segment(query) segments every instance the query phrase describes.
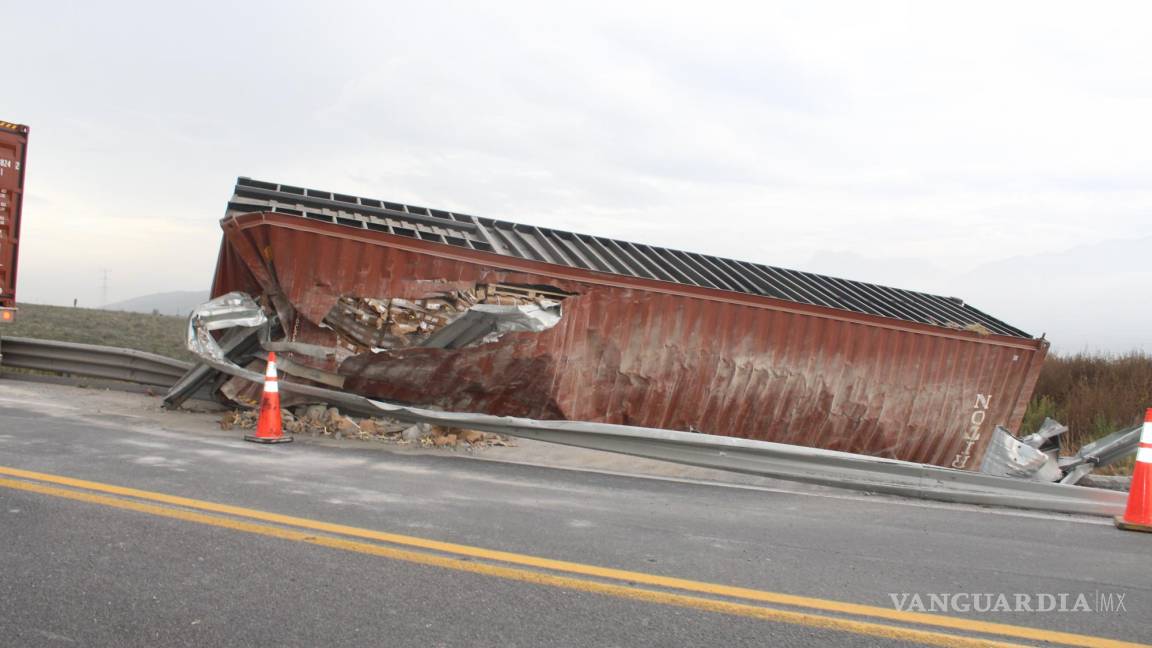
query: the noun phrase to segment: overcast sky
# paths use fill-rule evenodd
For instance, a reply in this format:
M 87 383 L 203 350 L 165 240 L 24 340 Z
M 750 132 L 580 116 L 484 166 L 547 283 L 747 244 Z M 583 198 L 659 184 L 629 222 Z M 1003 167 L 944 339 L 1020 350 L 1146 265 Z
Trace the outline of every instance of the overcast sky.
M 236 177 L 240 175 L 668 246 L 951 295 L 1039 336 L 1045 332 L 1058 351 L 1152 349 L 1152 7 L 1147 2 L 939 2 L 579 3 L 196 2 L 63 2 L 0 0 L 5 62 L 0 118 L 32 126 L 19 295 L 27 302 L 100 306 L 102 269 L 107 269 L 109 302 L 160 291 L 208 289 L 219 244 L 219 224 Z

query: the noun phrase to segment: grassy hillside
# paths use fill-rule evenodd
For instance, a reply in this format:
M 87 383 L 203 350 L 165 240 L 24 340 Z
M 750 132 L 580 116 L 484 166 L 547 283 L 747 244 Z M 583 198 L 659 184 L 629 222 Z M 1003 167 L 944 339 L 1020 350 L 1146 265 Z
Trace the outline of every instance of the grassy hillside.
M 193 356 L 184 347 L 186 319 L 181 317 L 90 309 L 29 304 L 19 304 L 19 312 L 15 323 L 0 325 L 0 336 L 13 336 L 96 344 L 137 349 L 184 360 L 192 360 Z

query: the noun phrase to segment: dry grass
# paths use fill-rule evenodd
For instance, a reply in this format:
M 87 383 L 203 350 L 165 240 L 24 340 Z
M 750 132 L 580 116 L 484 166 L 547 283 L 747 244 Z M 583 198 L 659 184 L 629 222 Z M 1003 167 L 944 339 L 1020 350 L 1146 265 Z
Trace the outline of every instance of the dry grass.
M 1141 422 L 1146 408 L 1152 407 L 1152 355 L 1141 352 L 1131 352 L 1124 354 L 1097 354 L 1051 355 L 1044 364 L 1021 430 L 1023 434 L 1033 432 L 1047 415 L 1068 425 L 1069 430 L 1064 439 L 1065 446 L 1073 450 L 1106 434 Z
M 184 347 L 186 318 L 162 315 L 28 304 L 20 304 L 16 322 L 0 326 L 0 336 L 12 336 L 95 344 L 136 349 L 184 360 L 192 360 L 193 356 Z

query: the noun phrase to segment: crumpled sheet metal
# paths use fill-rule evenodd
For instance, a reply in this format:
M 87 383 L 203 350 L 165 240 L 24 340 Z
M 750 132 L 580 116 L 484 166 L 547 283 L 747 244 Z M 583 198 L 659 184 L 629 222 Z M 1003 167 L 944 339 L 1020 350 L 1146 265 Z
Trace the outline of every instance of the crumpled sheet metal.
M 264 373 L 243 368 L 231 362 L 211 333 L 215 331 L 236 327 L 247 328 L 268 327 L 268 318 L 258 303 L 245 293 L 232 292 L 213 299 L 194 309 L 189 318 L 186 339 L 187 348 L 209 366 L 224 373 L 263 386 Z M 355 406 L 358 412 L 369 413 L 375 410 L 365 398 L 314 386 L 281 380 L 281 389 L 286 392 L 311 397 L 320 402 L 326 402 L 333 399 Z
M 211 358 L 219 362 L 226 362 L 225 353 L 210 332 L 236 327 L 249 328 L 263 326 L 268 322 L 267 318 L 256 302 L 248 295 L 238 292 L 232 292 L 213 299 L 195 309 L 188 319 L 186 341 L 189 350 L 199 356 Z
M 1053 457 L 1034 446 L 1015 437 L 1002 427 L 998 426 L 995 430 L 980 467 L 982 473 L 991 475 L 1048 482 L 1058 481 L 1063 475 Z
M 723 436 L 582 421 L 540 420 L 472 413 L 443 412 L 382 402 L 354 394 L 281 380 L 280 391 L 306 395 L 348 411 L 412 422 L 424 422 L 450 427 L 477 430 L 711 468 L 850 489 L 959 503 L 1000 506 L 1091 515 L 1116 515 L 1124 510 L 1126 494 L 1103 490 L 1018 480 L 912 462 L 885 459 L 829 450 Z M 263 374 L 236 366 L 214 353 L 206 327 L 229 321 L 258 326 L 263 315 L 256 302 L 226 295 L 225 303 L 211 302 L 205 306 L 216 318 L 191 317 L 188 346 L 213 368 L 255 383 L 263 383 Z
M 1059 437 L 1070 430 L 1067 426 L 1047 416 L 1037 431 L 1027 436 L 1020 439 L 1021 442 L 1034 448 L 1041 449 L 1047 444 L 1053 442 L 1059 446 Z
M 996 424 L 1012 429 L 1019 425 L 1048 346 L 1046 342 L 956 330 L 718 290 L 565 267 L 275 213 L 252 213 L 228 218 L 212 294 L 244 290 L 273 305 L 290 341 L 332 347 L 341 343 L 336 332 L 322 325 L 323 319 L 343 297 L 417 299 L 429 292 L 488 284 L 543 286 L 566 294 L 561 321 L 543 332 L 508 332 L 496 343 L 445 349 L 410 346 L 323 362 L 301 359 L 315 368 L 347 375 L 346 389 L 386 401 L 523 418 L 582 420 L 768 440 L 976 470 Z
M 529 332 L 538 333 L 554 327 L 561 320 L 561 309 L 559 304 L 548 308 L 535 305 L 505 306 L 484 304 L 479 304 L 472 307 L 445 327 L 429 336 L 420 346 L 431 348 L 461 348 L 478 341 L 494 342 L 503 334 L 517 332 Z

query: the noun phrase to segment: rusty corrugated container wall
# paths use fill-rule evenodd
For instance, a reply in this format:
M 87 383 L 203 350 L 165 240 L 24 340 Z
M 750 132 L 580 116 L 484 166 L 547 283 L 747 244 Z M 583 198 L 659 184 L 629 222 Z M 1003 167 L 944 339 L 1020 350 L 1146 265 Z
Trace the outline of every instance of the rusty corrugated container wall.
M 1048 344 L 954 299 L 696 254 L 241 178 L 226 215 L 213 295 L 239 290 L 262 296 L 279 317 L 285 339 L 332 348 L 326 357 L 293 355 L 293 361 L 330 377 L 328 383 L 386 400 L 490 414 L 611 422 L 785 442 L 975 470 L 995 425 L 1018 428 Z M 560 320 L 547 330 L 508 332 L 454 348 L 433 347 L 424 334 L 444 325 L 454 304 L 508 302 L 559 304 Z M 394 313 L 422 312 L 409 326 Z
M 21 125 L 0 121 L 0 308 L 15 308 L 18 254 L 24 187 L 24 176 L 29 128 Z

